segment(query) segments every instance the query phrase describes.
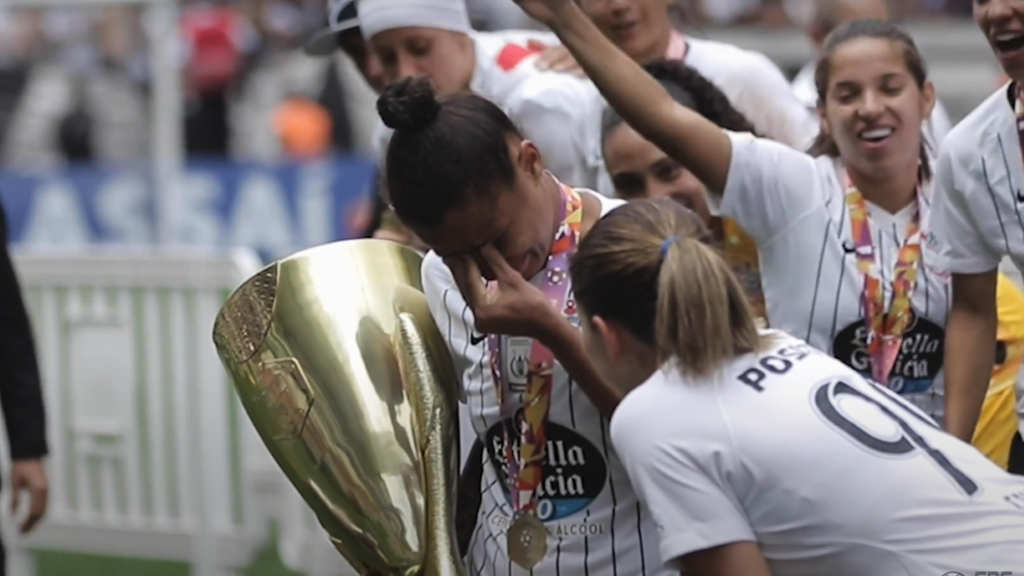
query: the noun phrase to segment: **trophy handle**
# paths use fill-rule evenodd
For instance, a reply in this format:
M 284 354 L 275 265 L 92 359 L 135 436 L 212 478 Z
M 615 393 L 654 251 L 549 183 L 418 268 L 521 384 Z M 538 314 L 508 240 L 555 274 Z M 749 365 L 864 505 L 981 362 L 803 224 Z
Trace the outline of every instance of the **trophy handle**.
M 430 535 L 426 551 L 424 576 L 466 576 L 466 571 L 459 553 L 455 529 L 455 507 L 459 470 L 459 440 L 454 371 L 450 365 L 436 366 L 433 358 L 447 358 L 447 354 L 440 356 L 430 354 L 430 343 L 440 341 L 425 334 L 424 330 L 437 332 L 436 325 L 421 326 L 417 318 L 430 318 L 428 309 L 427 316 L 399 310 L 394 335 L 394 346 L 402 379 L 408 386 L 408 396 L 412 405 L 417 431 L 416 436 L 426 483 L 426 533 Z

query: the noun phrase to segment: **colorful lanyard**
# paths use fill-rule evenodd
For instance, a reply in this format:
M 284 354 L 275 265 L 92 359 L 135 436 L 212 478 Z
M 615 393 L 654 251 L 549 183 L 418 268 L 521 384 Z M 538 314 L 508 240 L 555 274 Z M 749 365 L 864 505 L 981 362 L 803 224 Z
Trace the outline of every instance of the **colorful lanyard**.
M 760 278 L 759 263 L 759 256 L 756 244 L 739 226 L 734 220 L 724 218 L 720 219 L 723 242 L 722 255 L 732 268 L 734 273 L 743 285 L 749 301 L 757 317 L 762 319 L 766 318 L 765 302 Z
M 664 59 L 684 61 L 687 54 L 688 48 L 685 38 L 681 33 L 673 29 L 670 33 L 670 41 Z
M 553 384 L 554 356 L 550 350 L 537 341 L 527 338 L 490 335 L 487 339 L 492 373 L 504 426 L 505 456 L 508 472 L 508 482 L 514 512 L 536 513 L 538 501 L 538 489 L 542 480 L 542 465 L 546 455 L 546 440 L 545 425 L 547 421 Z M 571 284 L 568 277 L 569 258 L 577 246 L 582 224 L 583 204 L 579 192 L 559 183 L 564 201 L 561 215 L 562 223 L 559 228 L 545 269 L 531 280 L 568 319 L 576 315 L 575 307 L 571 299 Z M 519 436 L 518 457 L 509 437 L 509 422 L 516 427 Z M 512 394 L 523 394 L 521 421 L 511 400 Z M 503 374 L 506 367 L 509 373 Z
M 921 244 L 922 234 L 920 222 L 922 211 L 920 189 L 916 191 L 917 210 L 907 226 L 906 239 L 900 249 L 894 269 L 892 283 L 893 291 L 890 306 L 886 311 L 883 283 L 873 244 L 867 205 L 862 195 L 853 185 L 844 172 L 844 182 L 846 189 L 846 201 L 850 215 L 852 237 L 855 246 L 858 268 L 864 278 L 862 297 L 868 331 L 868 350 L 871 361 L 872 377 L 879 384 L 888 385 L 889 377 L 900 351 L 904 333 L 911 319 L 911 301 L 917 283 L 918 265 L 922 253 Z

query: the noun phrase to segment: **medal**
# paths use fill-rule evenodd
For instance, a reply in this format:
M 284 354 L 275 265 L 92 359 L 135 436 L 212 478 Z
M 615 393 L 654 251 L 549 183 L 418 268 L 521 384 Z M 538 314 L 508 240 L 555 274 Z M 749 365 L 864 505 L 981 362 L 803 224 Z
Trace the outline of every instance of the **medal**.
M 525 570 L 532 570 L 547 554 L 547 539 L 548 533 L 542 522 L 533 513 L 519 513 L 516 517 L 507 531 L 507 547 L 509 559 Z
M 907 225 L 906 240 L 899 250 L 892 277 L 892 298 L 887 310 L 885 303 L 885 291 L 882 277 L 875 255 L 875 249 L 869 224 L 868 208 L 860 192 L 854 188 L 848 176 L 844 174 L 844 181 L 847 188 L 846 201 L 850 216 L 851 234 L 856 250 L 857 266 L 864 279 L 862 298 L 868 335 L 867 343 L 871 364 L 872 379 L 880 385 L 887 386 L 893 368 L 898 357 L 905 333 L 913 316 L 911 301 L 917 281 L 917 272 L 922 253 L 921 242 L 923 234 L 921 227 L 922 203 L 920 189 L 916 193 L 918 211 Z
M 553 352 L 537 341 L 512 335 L 489 335 L 487 339 L 492 374 L 504 430 L 504 457 L 507 470 L 507 485 L 513 520 L 506 533 L 508 559 L 526 570 L 531 570 L 546 557 L 548 532 L 536 513 L 538 505 L 547 445 L 546 426 L 552 390 L 555 361 Z M 530 281 L 540 288 L 556 308 L 571 321 L 575 318 L 576 310 L 571 298 L 571 284 L 568 277 L 569 258 L 577 245 L 582 224 L 583 204 L 578 192 L 560 184 L 563 196 L 562 222 L 556 235 L 545 269 Z M 519 443 L 513 444 L 512 435 L 518 436 Z

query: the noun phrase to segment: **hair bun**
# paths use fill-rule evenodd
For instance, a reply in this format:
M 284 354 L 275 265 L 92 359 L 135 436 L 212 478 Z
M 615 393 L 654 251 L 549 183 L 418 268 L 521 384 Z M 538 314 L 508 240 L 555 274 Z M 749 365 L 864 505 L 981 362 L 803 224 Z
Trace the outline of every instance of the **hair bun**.
M 395 83 L 388 87 L 377 101 L 377 110 L 382 120 L 388 127 L 398 131 L 412 131 L 421 129 L 433 121 L 439 114 L 441 107 L 429 78 L 422 76 L 405 79 Z

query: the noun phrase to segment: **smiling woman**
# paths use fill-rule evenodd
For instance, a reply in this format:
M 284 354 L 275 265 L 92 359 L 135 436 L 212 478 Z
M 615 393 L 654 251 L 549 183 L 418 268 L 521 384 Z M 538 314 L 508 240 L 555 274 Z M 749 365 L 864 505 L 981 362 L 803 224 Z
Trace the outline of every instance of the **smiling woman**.
M 935 95 L 914 41 L 892 22 L 862 19 L 839 26 L 827 39 L 816 75 L 822 104 L 818 156 L 809 155 L 749 134 L 725 131 L 696 112 L 676 103 L 654 79 L 606 40 L 578 8 L 559 0 L 521 0 L 521 4 L 539 7 L 533 15 L 553 27 L 613 107 L 641 135 L 693 173 L 707 188 L 712 214 L 733 220 L 757 243 L 769 323 L 833 355 L 862 374 L 902 394 L 941 421 L 943 414 L 943 340 L 947 306 L 948 279 L 935 245 L 927 241 L 930 194 L 928 159 L 922 156 L 922 122 L 932 111 Z M 557 13 L 538 5 L 559 4 Z
M 834 68 L 843 69 L 844 59 L 853 61 L 846 64 L 855 64 L 857 59 L 863 57 L 871 49 L 862 47 L 860 53 L 850 50 L 837 55 L 837 48 L 864 34 L 866 27 L 848 26 L 829 36 L 823 47 L 822 63 L 815 68 L 814 81 L 820 102 L 827 102 L 832 88 L 832 101 L 823 110 L 823 128 L 810 148 L 811 155 L 836 157 L 842 154 L 830 125 L 857 120 L 858 109 L 852 105 L 862 89 L 856 80 L 841 78 L 832 83 L 830 79 Z M 929 110 L 934 106 L 934 92 L 929 86 L 926 68 L 922 57 L 913 44 L 900 46 L 910 38 L 899 29 L 890 26 L 873 28 L 873 37 L 887 39 L 896 44 L 895 48 L 902 51 L 906 72 L 920 89 L 931 93 L 924 95 L 930 99 Z M 870 152 L 877 156 L 883 153 L 896 132 L 896 126 L 888 122 L 873 123 L 862 121 L 846 132 L 839 130 L 840 139 L 853 134 L 865 152 Z M 928 180 L 931 176 L 930 156 L 926 141 L 919 138 L 919 168 L 923 179 Z M 890 75 L 882 79 L 884 91 L 894 92 L 899 90 L 899 85 L 908 79 Z M 847 144 L 846 163 L 859 159 L 857 147 Z M 830 122 L 828 118 L 831 113 L 835 118 Z

